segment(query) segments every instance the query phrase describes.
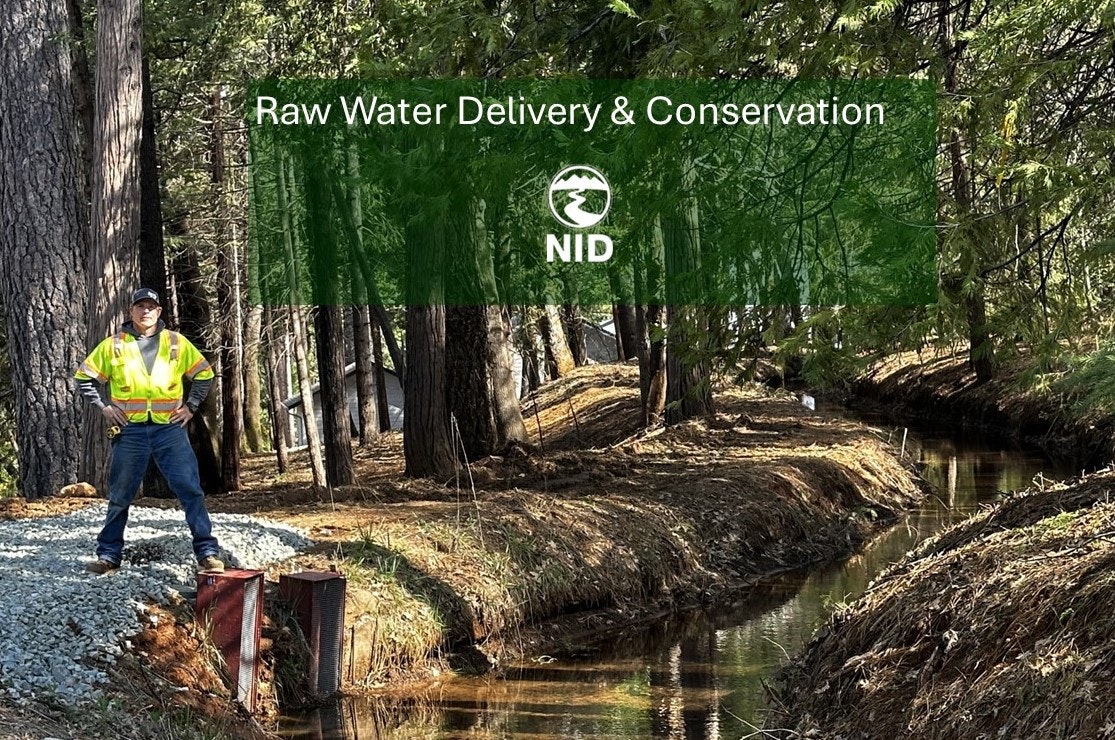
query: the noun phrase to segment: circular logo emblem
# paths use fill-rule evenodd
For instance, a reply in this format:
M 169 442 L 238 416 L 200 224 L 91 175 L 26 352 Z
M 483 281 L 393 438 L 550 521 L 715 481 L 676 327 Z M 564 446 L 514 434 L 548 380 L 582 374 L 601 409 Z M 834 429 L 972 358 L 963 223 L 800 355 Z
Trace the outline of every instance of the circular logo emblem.
M 548 201 L 551 212 L 560 223 L 571 228 L 580 229 L 592 227 L 604 219 L 610 207 L 611 199 L 611 190 L 606 178 L 595 168 L 583 165 L 564 167 L 552 180 L 548 189 Z

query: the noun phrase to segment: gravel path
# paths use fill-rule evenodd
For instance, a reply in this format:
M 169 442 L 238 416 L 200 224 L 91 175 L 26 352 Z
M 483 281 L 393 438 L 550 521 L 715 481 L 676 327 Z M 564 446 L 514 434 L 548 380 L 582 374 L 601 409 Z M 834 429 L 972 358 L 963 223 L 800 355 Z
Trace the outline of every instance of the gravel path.
M 106 503 L 100 503 L 64 516 L 0 522 L 0 688 L 17 705 L 50 698 L 64 705 L 75 706 L 100 699 L 107 676 L 102 667 L 112 664 L 130 645 L 127 638 L 139 633 L 150 602 L 166 603 L 170 592 L 196 588 L 196 562 L 182 511 L 132 506 L 130 514 L 122 569 L 105 577 L 84 573 L 84 566 L 94 560 L 95 540 L 104 520 Z M 215 533 L 222 547 L 222 556 L 230 567 L 256 568 L 291 557 L 311 543 L 302 532 L 288 525 L 244 515 L 211 514 Z

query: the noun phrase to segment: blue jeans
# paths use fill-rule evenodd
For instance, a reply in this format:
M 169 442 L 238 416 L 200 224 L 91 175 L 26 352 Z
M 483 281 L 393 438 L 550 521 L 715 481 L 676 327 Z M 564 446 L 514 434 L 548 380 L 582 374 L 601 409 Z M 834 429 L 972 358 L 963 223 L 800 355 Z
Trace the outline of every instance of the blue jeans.
M 211 532 L 212 526 L 204 501 L 204 494 L 201 488 L 197 462 L 185 428 L 177 424 L 131 423 L 126 425 L 112 443 L 109 474 L 109 501 L 105 524 L 97 539 L 97 558 L 119 565 L 122 559 L 125 529 L 130 506 L 136 495 L 152 457 L 185 511 L 185 517 L 193 538 L 193 550 L 198 560 L 219 553 L 218 542 Z

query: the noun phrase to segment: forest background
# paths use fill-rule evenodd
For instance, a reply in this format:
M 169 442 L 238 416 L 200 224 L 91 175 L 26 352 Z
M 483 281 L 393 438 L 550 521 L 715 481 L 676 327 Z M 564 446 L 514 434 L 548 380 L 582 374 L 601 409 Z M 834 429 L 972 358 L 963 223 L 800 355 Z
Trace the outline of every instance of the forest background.
M 196 343 L 217 366 L 219 384 L 191 429 L 210 491 L 240 489 L 240 455 L 274 449 L 280 473 L 288 466 L 289 430 L 280 401 L 320 382 L 324 454 L 307 422 L 315 486 L 345 485 L 354 476 L 343 367 L 356 362 L 360 444 L 373 444 L 387 414 L 373 379 L 387 367 L 399 374 L 405 391 L 407 474 L 448 479 L 459 457 L 473 459 L 528 442 L 518 397 L 585 360 L 580 315 L 596 312 L 615 318 L 620 355 L 639 360 L 643 424 L 673 423 L 711 410 L 713 377 L 745 377 L 763 356 L 815 383 L 845 384 L 876 356 L 902 350 L 964 346 L 979 381 L 1022 366 L 1016 382 L 1058 395 L 1064 407 L 1111 405 L 1114 367 L 1110 305 L 1115 288 L 1112 168 L 1115 157 L 1115 2 L 928 0 L 832 3 L 594 2 L 430 2 L 265 0 L 183 3 L 177 0 L 13 0 L 0 9 L 0 301 L 5 328 L 0 371 L 0 487 L 33 499 L 77 480 L 98 481 L 105 443 L 99 419 L 80 407 L 70 377 L 87 350 L 117 326 L 132 286 L 148 285 L 167 296 L 164 318 Z M 251 165 L 244 120 L 251 79 L 330 78 L 912 79 L 933 81 L 937 89 L 937 300 L 925 306 L 746 306 L 712 309 L 672 302 L 578 307 L 575 289 L 551 306 L 392 307 L 374 299 L 375 274 L 356 287 L 370 306 L 264 307 L 248 303 Z M 290 198 L 280 240 L 326 229 L 358 242 L 392 215 L 376 193 L 350 189 L 310 209 L 315 168 L 292 160 L 279 175 Z M 614 272 L 616 294 L 633 296 L 700 261 L 702 204 L 695 196 L 653 216 L 644 235 L 652 269 Z M 446 238 L 498 239 L 507 226 L 496 202 L 477 201 L 462 223 L 407 219 L 394 223 L 417 269 Z M 510 380 L 511 346 L 529 358 L 521 387 Z M 477 263 L 477 280 L 492 278 L 495 266 Z M 465 444 L 451 440 L 451 418 Z

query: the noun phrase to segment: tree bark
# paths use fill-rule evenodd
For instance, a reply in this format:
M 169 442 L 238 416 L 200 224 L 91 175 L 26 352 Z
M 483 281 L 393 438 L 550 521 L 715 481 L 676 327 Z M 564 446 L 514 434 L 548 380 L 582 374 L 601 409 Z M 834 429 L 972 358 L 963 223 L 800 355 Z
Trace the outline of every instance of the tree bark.
M 4 309 L 15 413 L 19 492 L 28 499 L 44 497 L 77 479 L 80 449 L 74 442 L 81 420 L 70 377 L 87 352 L 85 316 L 87 293 L 85 266 L 89 255 L 88 197 L 81 117 L 75 98 L 80 85 L 66 38 L 71 29 L 65 6 L 45 0 L 9 0 L 0 7 L 0 173 L 0 295 Z M 96 432 L 103 438 L 103 425 Z
M 347 400 L 345 371 L 342 314 L 341 307 L 334 305 L 323 305 L 315 308 L 315 340 L 320 381 L 324 444 L 329 453 L 325 457 L 326 481 L 330 487 L 350 485 L 355 477 L 351 443 L 351 419 Z
M 386 372 L 384 367 L 383 344 L 381 338 L 381 326 L 373 319 L 371 325 L 372 350 L 374 363 L 375 397 L 380 432 L 386 432 L 391 430 L 391 422 L 389 402 L 386 381 Z
M 142 132 L 142 0 L 99 0 L 97 4 L 95 99 L 92 169 L 92 202 L 91 257 L 88 263 L 88 284 L 87 343 L 92 345 L 114 332 L 129 306 L 131 291 L 137 288 L 140 229 L 139 151 Z M 107 446 L 102 415 L 93 410 L 87 410 L 83 427 L 85 443 L 81 472 L 83 478 L 104 491 L 107 481 Z
M 289 469 L 288 445 L 284 433 L 288 414 L 282 402 L 286 396 L 283 387 L 283 361 L 276 335 L 285 333 L 276 329 L 276 322 L 281 320 L 281 313 L 268 305 L 263 312 L 262 342 L 268 383 L 268 410 L 271 423 L 272 446 L 276 455 L 277 470 L 281 475 Z
M 446 482 L 455 472 L 454 454 L 448 427 L 448 413 L 446 405 L 446 316 L 440 275 L 444 251 L 446 225 L 440 218 L 420 223 L 411 222 L 406 228 L 408 259 L 408 298 L 406 340 L 406 373 L 404 383 L 404 453 L 407 477 L 432 477 Z
M 514 444 L 528 444 L 529 438 L 522 415 L 512 366 L 510 320 L 505 310 L 498 306 L 486 306 L 485 311 L 487 322 L 487 344 L 491 350 L 491 390 L 496 429 L 496 451 L 502 451 Z
M 568 343 L 570 353 L 575 367 L 580 367 L 586 365 L 588 360 L 583 320 L 581 314 L 579 306 L 574 303 L 567 303 L 562 306 L 561 312 L 562 324 Z
M 312 297 L 316 306 L 314 318 L 316 351 L 321 393 L 323 440 L 328 453 L 325 457 L 326 481 L 330 487 L 349 485 L 354 481 L 351 424 L 346 388 L 343 322 L 335 277 L 338 273 L 337 240 L 334 225 L 333 193 L 320 164 L 307 159 L 303 161 L 306 202 L 307 232 L 315 235 L 315 245 L 310 254 L 310 273 L 312 277 Z
M 545 353 L 546 369 L 550 380 L 565 376 L 574 369 L 575 365 L 562 325 L 562 321 L 557 307 L 553 305 L 547 305 L 539 320 L 539 324 Z
M 243 412 L 245 440 L 248 449 L 255 454 L 264 450 L 264 437 L 262 417 L 262 394 L 260 368 L 260 356 L 263 310 L 263 306 L 252 306 L 248 311 L 245 323 L 243 366 L 244 398 Z
M 156 138 L 156 121 L 148 62 L 145 55 L 142 61 L 142 136 L 140 147 L 140 244 L 139 264 L 140 283 L 157 291 L 163 299 L 162 318 L 169 328 L 177 328 L 177 321 L 172 303 L 168 299 L 167 270 L 163 231 L 160 184 Z
M 492 404 L 490 369 L 493 363 L 492 352 L 487 329 L 486 306 L 451 306 L 446 309 L 446 360 L 447 374 L 452 380 L 446 388 L 448 414 L 456 421 L 456 431 L 460 437 L 460 443 L 453 446 L 453 453 L 464 456 L 465 461 L 473 461 L 494 454 L 497 445 L 494 412 Z
M 698 206 L 693 196 L 683 196 L 680 211 L 663 215 L 663 230 L 666 270 L 667 319 L 670 333 L 666 349 L 666 423 L 675 424 L 712 412 L 711 375 L 703 356 L 707 334 L 701 309 L 692 299 L 698 294 L 701 261 Z M 694 176 L 691 165 L 684 165 L 685 169 L 679 179 L 683 184 L 683 192 L 687 192 Z
M 454 380 L 447 387 L 448 411 L 456 420 L 466 459 L 473 460 L 494 454 L 513 442 L 523 444 L 527 439 L 512 375 L 502 309 L 497 305 L 482 305 L 499 297 L 487 226 L 486 203 L 481 199 L 472 199 L 469 204 L 469 215 L 453 233 L 468 243 L 454 252 L 461 258 L 453 271 L 462 275 L 461 283 L 478 286 L 473 305 L 452 307 L 447 310 L 446 351 L 448 376 Z
M 355 369 L 360 446 L 371 446 L 378 438 L 380 434 L 375 391 L 374 361 L 372 343 L 372 321 L 367 288 L 363 276 L 359 270 L 354 270 L 352 276 L 353 292 L 355 303 L 351 310 Z M 363 252 L 363 240 L 362 235 L 363 215 L 359 160 L 355 148 L 350 146 L 346 154 L 346 165 L 349 183 L 348 198 L 353 233 L 349 238 L 354 241 L 352 248 Z
M 360 441 L 360 446 L 371 446 L 378 438 L 380 433 L 375 383 L 375 363 L 372 342 L 373 329 L 370 308 L 365 305 L 352 306 L 351 312 L 355 358 L 355 375 Z
M 636 295 L 649 301 L 646 305 L 639 305 L 636 310 L 636 350 L 639 360 L 642 423 L 645 428 L 661 423 L 666 401 L 666 332 L 664 302 L 664 240 L 660 219 L 656 219 L 651 234 L 648 258 L 645 263 L 645 270 L 636 267 L 634 274 Z
M 289 194 L 294 181 L 283 158 L 276 158 L 277 180 L 277 197 L 280 214 L 281 234 L 286 255 L 286 277 L 291 300 L 290 313 L 294 349 L 302 406 L 303 421 L 310 461 L 313 485 L 322 490 L 327 485 L 325 468 L 315 414 L 311 379 L 308 359 L 304 317 L 297 303 L 299 295 L 294 246 L 295 237 L 289 204 Z
M 225 492 L 240 490 L 241 446 L 244 430 L 243 407 L 244 400 L 238 316 L 240 291 L 235 239 L 228 233 L 229 213 L 226 188 L 222 92 L 219 86 L 211 95 L 211 178 L 215 244 L 217 255 L 217 275 L 216 286 L 220 334 L 219 371 L 221 375 L 221 408 L 222 430 L 221 459 L 222 487 Z
M 180 331 L 212 362 L 217 361 L 208 333 L 212 326 L 210 307 L 204 292 L 204 285 L 196 250 L 192 247 L 187 247 L 172 264 L 172 271 L 177 289 Z M 222 491 L 219 444 L 214 431 L 216 427 L 216 405 L 212 391 L 188 426 L 192 445 L 198 460 L 202 487 L 208 494 Z

